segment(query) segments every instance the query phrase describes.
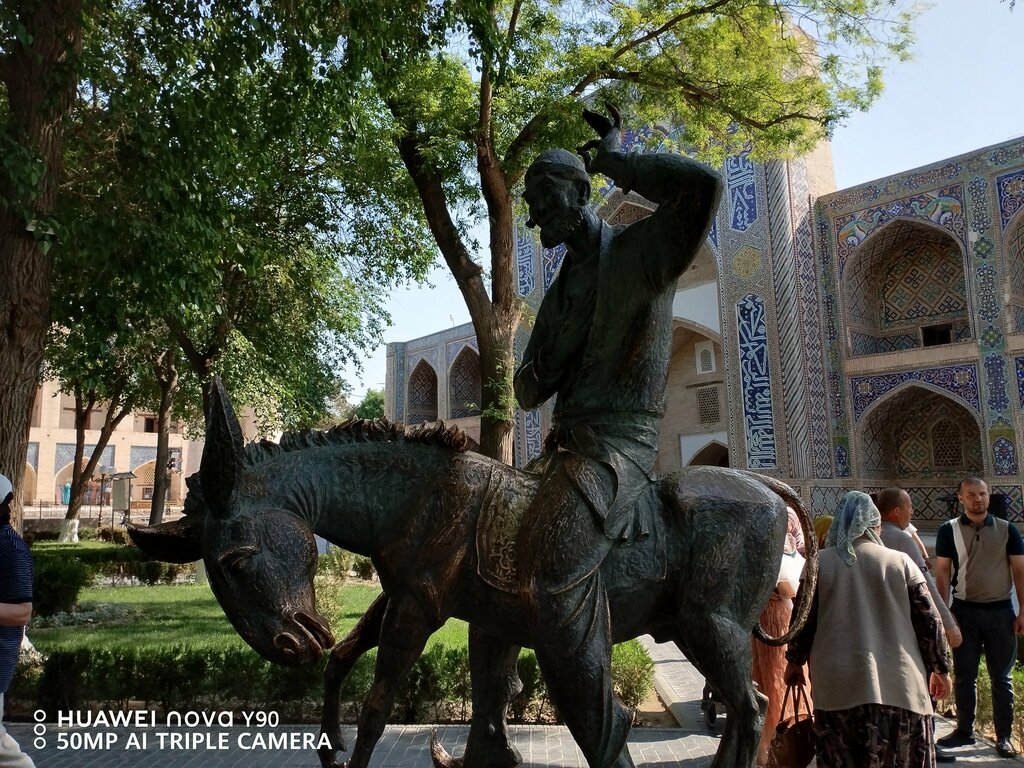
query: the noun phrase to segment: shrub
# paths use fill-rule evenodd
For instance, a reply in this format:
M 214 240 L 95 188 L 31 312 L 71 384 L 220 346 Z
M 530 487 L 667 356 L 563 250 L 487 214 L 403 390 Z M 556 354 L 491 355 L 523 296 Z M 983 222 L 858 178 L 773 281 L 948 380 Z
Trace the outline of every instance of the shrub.
M 653 688 L 654 680 L 654 664 L 638 640 L 634 639 L 614 646 L 612 652 L 611 669 L 615 690 L 625 705 L 634 710 L 644 700 Z
M 375 570 L 371 559 L 361 555 L 355 555 L 353 561 L 353 570 L 358 578 L 366 580 L 370 580 L 374 578 Z
M 527 717 L 528 712 L 535 707 L 542 706 L 543 702 L 547 695 L 545 682 L 541 674 L 535 654 L 531 651 L 527 651 L 520 654 L 517 665 L 517 671 L 523 687 L 520 693 L 512 698 L 510 705 L 510 711 L 513 722 L 522 723 L 528 722 Z
M 339 578 L 343 581 L 347 578 L 352 568 L 353 557 L 352 553 L 335 546 L 331 546 L 325 554 L 319 556 L 317 574 L 327 574 Z
M 97 531 L 97 538 L 102 541 L 115 543 L 127 546 L 132 544 L 131 540 L 126 528 L 122 526 L 108 526 L 100 526 Z
M 35 558 L 33 586 L 33 611 L 44 616 L 63 611 L 69 611 L 77 601 L 80 592 L 91 580 L 90 570 L 75 557 L 48 556 Z

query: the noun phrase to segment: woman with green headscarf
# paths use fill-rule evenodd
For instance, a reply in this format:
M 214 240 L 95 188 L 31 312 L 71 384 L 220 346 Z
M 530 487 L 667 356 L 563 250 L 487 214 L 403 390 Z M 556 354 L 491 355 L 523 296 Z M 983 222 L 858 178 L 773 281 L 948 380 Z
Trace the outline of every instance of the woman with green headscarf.
M 932 728 L 933 700 L 949 694 L 949 668 L 942 625 L 919 569 L 903 552 L 886 549 L 879 539 L 880 513 L 867 495 L 853 490 L 843 500 L 830 528 L 824 549 L 819 554 L 819 576 L 810 617 L 787 651 L 786 683 L 804 683 L 802 665 L 808 661 L 815 692 L 814 719 L 818 768 L 934 768 L 935 762 Z

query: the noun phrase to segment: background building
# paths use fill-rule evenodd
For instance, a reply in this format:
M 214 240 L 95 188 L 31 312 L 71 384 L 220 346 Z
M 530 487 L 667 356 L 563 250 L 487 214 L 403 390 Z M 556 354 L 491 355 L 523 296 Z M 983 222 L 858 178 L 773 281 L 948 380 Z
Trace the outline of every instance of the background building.
M 706 244 L 679 282 L 674 305 L 675 324 L 666 409 L 659 446 L 659 472 L 697 463 L 747 468 L 787 479 L 819 514 L 832 513 L 848 488 L 872 490 L 896 483 L 912 493 L 918 518 L 935 526 L 949 515 L 947 496 L 967 472 L 985 476 L 993 491 L 1008 494 L 1013 519 L 1023 520 L 1019 451 L 1024 429 L 1024 141 L 1016 140 L 836 192 L 828 145 L 795 160 L 754 164 L 746 153 L 728 158 L 721 170 L 727 189 Z M 386 416 L 408 424 L 439 419 L 458 424 L 478 438 L 479 362 L 471 324 L 387 346 Z M 556 273 L 562 251 L 543 249 L 529 229 L 518 231 L 519 292 L 534 309 Z M 516 460 L 521 466 L 538 453 L 549 422 L 549 408 L 516 415 Z M 611 189 L 599 210 L 610 223 L 625 224 L 647 215 L 653 206 L 641 198 Z M 625 147 L 641 152 L 643 135 L 626 135 Z M 519 353 L 528 334 L 520 333 Z

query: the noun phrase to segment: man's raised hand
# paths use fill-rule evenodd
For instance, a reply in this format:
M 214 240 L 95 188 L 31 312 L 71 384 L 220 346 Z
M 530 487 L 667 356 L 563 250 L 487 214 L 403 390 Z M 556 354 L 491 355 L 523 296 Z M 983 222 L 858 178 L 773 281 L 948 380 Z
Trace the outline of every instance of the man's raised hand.
M 600 161 L 602 154 L 620 150 L 620 132 L 622 124 L 621 115 L 617 108 L 609 102 L 605 102 L 605 106 L 611 118 L 600 113 L 586 109 L 583 110 L 583 117 L 601 138 L 595 139 L 577 148 L 577 152 L 580 156 L 588 173 L 600 172 Z M 593 167 L 596 160 L 598 167 Z

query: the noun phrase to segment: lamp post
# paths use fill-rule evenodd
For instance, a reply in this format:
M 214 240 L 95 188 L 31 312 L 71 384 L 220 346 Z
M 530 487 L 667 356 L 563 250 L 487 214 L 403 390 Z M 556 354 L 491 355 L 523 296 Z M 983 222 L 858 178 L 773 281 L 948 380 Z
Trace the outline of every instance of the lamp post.
M 102 518 L 105 495 L 105 484 L 110 478 L 112 472 L 112 468 L 106 465 L 101 465 L 99 468 L 100 473 L 99 477 L 100 481 L 100 498 L 99 523 L 102 524 Z M 111 527 L 113 527 L 113 520 L 111 523 Z
M 127 485 L 125 503 L 122 519 L 122 524 L 130 523 L 131 489 L 131 481 L 137 477 L 134 473 L 130 471 L 115 473 L 111 478 L 115 480 L 127 480 Z M 113 526 L 113 504 L 112 506 L 112 528 Z

